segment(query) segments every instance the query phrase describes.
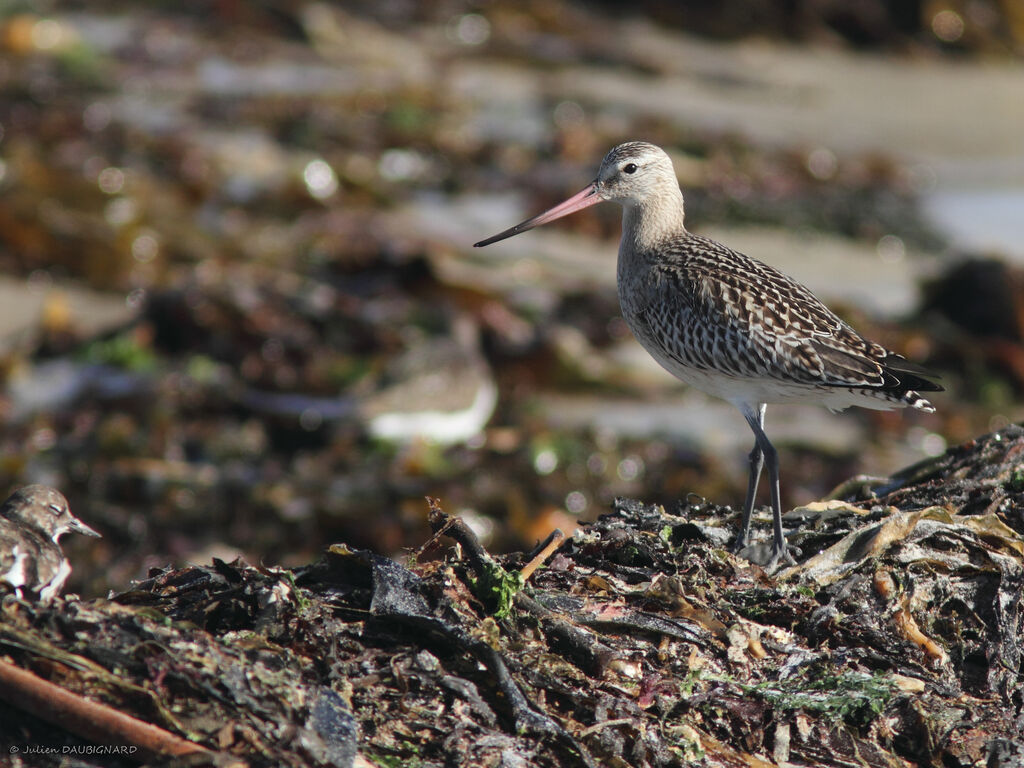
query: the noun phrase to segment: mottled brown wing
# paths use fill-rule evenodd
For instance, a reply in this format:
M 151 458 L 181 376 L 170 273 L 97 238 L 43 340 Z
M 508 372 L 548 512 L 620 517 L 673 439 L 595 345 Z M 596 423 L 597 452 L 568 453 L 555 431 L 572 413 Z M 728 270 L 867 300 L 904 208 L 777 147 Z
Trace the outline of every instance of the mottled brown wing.
M 673 294 L 647 312 L 648 319 L 667 342 L 666 352 L 687 366 L 735 376 L 766 378 L 826 387 L 861 388 L 895 391 L 908 388 L 937 389 L 926 377 L 927 372 L 888 352 L 885 348 L 862 337 L 803 286 L 771 267 L 708 239 L 688 233 L 665 245 L 662 285 Z

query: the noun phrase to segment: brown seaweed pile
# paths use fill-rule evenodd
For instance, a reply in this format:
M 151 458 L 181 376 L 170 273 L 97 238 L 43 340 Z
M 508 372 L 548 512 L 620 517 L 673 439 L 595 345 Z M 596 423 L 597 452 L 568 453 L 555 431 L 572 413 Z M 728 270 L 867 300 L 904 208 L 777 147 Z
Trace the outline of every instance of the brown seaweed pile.
M 2 662 L 55 684 L 90 705 L 101 704 L 162 729 L 162 740 L 137 736 L 142 723 L 104 729 L 107 715 L 69 716 L 33 702 L 32 689 L 3 687 L 4 754 L 40 745 L 70 749 L 100 742 L 143 745 L 133 759 L 168 760 L 165 744 L 203 748 L 187 756 L 192 764 L 417 766 L 478 765 L 762 766 L 792 764 L 827 766 L 1014 766 L 1024 759 L 1024 687 L 1021 640 L 1024 629 L 1024 480 L 1020 466 L 1024 428 L 1012 425 L 886 480 L 852 482 L 849 496 L 794 510 L 787 518 L 804 553 L 799 564 L 773 577 L 724 549 L 736 523 L 734 510 L 696 502 L 671 511 L 627 499 L 570 538 L 535 572 L 532 553 L 492 558 L 465 524 L 432 501 L 429 518 L 436 535 L 406 564 L 337 543 L 315 564 L 292 571 L 216 561 L 210 566 L 161 571 L 108 600 L 59 601 L 50 609 L 8 600 L 0 628 Z M 128 756 L 78 755 L 76 765 L 130 765 Z M 54 764 L 33 753 L 17 765 Z

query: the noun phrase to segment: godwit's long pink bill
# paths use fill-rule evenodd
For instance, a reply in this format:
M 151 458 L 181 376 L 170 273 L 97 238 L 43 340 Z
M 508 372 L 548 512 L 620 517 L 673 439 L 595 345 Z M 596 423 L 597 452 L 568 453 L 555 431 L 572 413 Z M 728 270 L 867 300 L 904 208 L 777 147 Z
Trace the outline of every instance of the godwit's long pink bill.
M 550 210 L 475 245 L 486 246 L 605 200 L 617 202 L 626 210 L 618 257 L 618 293 L 623 316 L 640 343 L 665 368 L 682 381 L 731 402 L 741 411 L 755 435 L 746 501 L 734 550 L 745 550 L 757 488 L 763 466 L 768 466 L 773 517 L 773 543 L 766 565 L 791 560 L 783 532 L 777 455 L 763 428 L 767 403 L 790 402 L 818 403 L 837 411 L 852 405 L 880 409 L 907 406 L 928 412 L 935 410 L 916 390 L 941 391 L 932 373 L 860 335 L 828 309 L 809 290 L 777 270 L 714 241 L 686 231 L 683 199 L 670 159 L 659 147 L 643 142 L 629 142 L 616 147 L 604 158 L 596 180 L 582 191 Z
M 482 247 L 503 240 L 596 204 L 603 201 L 598 194 L 597 184 L 595 182 L 563 202 L 543 213 L 526 220 L 496 235 L 474 244 L 474 247 Z

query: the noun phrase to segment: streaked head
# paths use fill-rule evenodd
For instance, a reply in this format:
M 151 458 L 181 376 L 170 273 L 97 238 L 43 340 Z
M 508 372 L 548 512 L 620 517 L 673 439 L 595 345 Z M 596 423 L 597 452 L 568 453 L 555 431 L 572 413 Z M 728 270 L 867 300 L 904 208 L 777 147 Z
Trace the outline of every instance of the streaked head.
M 624 205 L 636 204 L 667 193 L 678 194 L 679 189 L 671 159 L 660 147 L 646 142 L 635 141 L 621 144 L 612 149 L 603 160 L 595 184 L 602 199 L 614 201 Z
M 612 149 L 603 159 L 597 178 L 588 186 L 562 203 L 505 231 L 477 243 L 475 247 L 485 246 L 555 220 L 603 201 L 612 201 L 628 207 L 668 195 L 674 198 L 681 197 L 671 160 L 661 148 L 646 142 L 635 141 L 621 144 Z

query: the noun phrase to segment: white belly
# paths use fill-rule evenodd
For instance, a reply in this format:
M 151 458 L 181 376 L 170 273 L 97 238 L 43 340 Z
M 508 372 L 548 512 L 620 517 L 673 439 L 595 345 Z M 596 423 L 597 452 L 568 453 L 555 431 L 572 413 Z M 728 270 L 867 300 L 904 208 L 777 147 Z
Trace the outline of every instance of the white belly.
M 686 366 L 667 354 L 657 344 L 643 345 L 661 366 L 679 380 L 702 391 L 738 406 L 742 403 L 753 405 L 791 403 L 821 405 L 833 411 L 840 411 L 852 406 L 857 406 L 875 410 L 889 410 L 899 407 L 905 407 L 905 403 L 891 400 L 883 395 L 865 390 L 857 390 L 806 384 L 767 377 L 739 377 L 719 371 L 703 369 Z

